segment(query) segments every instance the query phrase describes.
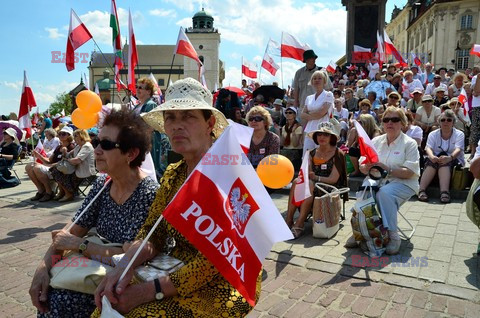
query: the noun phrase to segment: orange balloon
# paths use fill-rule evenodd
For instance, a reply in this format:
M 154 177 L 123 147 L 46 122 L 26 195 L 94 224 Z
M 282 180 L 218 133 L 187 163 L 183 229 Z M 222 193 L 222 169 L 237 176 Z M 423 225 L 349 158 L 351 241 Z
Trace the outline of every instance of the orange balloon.
M 93 127 L 97 125 L 99 118 L 99 117 L 98 113 L 88 113 L 83 110 L 77 107 L 71 115 L 72 122 L 77 128 L 82 129 L 88 129 Z
M 93 92 L 89 90 L 84 90 L 80 92 L 79 92 L 76 97 L 76 103 L 78 107 L 79 108 L 88 113 L 98 113 L 102 108 L 102 102 L 99 96 Z
M 256 170 L 259 177 L 263 184 L 267 187 L 274 189 L 278 189 L 284 187 L 292 181 L 294 174 L 294 168 L 292 162 L 286 157 L 282 155 L 277 154 L 273 154 L 266 157 L 261 160 Z

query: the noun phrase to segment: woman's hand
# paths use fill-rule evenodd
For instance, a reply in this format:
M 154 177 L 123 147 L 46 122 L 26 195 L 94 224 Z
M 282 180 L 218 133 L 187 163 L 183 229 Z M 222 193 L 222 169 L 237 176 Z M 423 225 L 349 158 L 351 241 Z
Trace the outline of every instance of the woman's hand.
M 449 163 L 454 160 L 453 159 L 451 156 L 441 156 L 436 160 L 438 160 L 437 162 L 442 165 Z
M 309 172 L 309 179 L 313 181 L 317 181 L 317 177 L 315 173 L 313 172 Z
M 431 156 L 433 157 L 429 157 L 430 161 L 433 163 L 437 163 L 439 162 L 439 158 L 436 156 Z
M 307 112 L 303 111 L 305 112 L 303 112 L 300 114 L 300 118 L 305 121 L 310 121 L 311 119 L 311 115 Z
M 35 272 L 29 291 L 32 303 L 41 313 L 45 313 L 49 311 L 48 303 L 48 290 L 50 279 L 49 273 L 47 268 L 43 262 L 42 263 Z
M 64 157 L 65 155 L 66 157 L 67 149 L 66 147 L 62 147 L 60 150 L 60 151 Z
M 118 303 L 112 307 L 122 314 L 126 314 L 136 307 L 144 303 L 154 300 L 155 291 L 148 286 L 149 283 L 145 283 L 141 284 L 131 284 L 126 287 L 124 292 L 120 295 L 118 295 Z
M 78 250 L 79 246 L 83 241 L 83 238 L 81 238 L 70 233 L 63 229 L 64 230 L 56 231 L 54 234 L 52 231 L 52 245 L 58 250 Z
M 106 296 L 112 305 L 113 306 L 118 304 L 124 291 L 125 291 L 133 276 L 134 271 L 131 267 L 123 279 L 119 282 L 121 276 L 124 270 L 124 266 L 118 266 L 108 273 L 102 281 L 97 288 L 95 292 L 95 302 L 97 307 L 101 309 L 102 305 L 102 297 Z

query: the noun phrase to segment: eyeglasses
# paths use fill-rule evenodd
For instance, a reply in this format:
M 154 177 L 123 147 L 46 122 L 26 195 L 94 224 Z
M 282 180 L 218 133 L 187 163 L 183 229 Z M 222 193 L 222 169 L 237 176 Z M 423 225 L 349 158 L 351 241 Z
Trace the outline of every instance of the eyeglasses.
M 143 86 L 136 85 L 136 87 L 135 85 L 136 89 L 147 89 Z
M 389 98 L 398 100 L 400 98 L 396 95 L 391 95 L 393 96 L 389 96 Z
M 59 132 L 58 135 L 61 136 L 68 136 L 69 134 L 65 132 Z
M 291 111 L 286 111 L 285 114 L 295 114 L 295 112 Z
M 382 120 L 383 123 L 387 123 L 391 121 L 391 122 L 396 123 L 400 122 L 402 120 L 398 117 L 384 117 Z
M 445 121 L 449 122 L 453 122 L 453 119 L 451 118 L 443 118 L 439 120 L 441 121 L 439 122 L 445 122 Z
M 94 139 L 90 142 L 95 150 L 100 144 L 101 149 L 107 151 L 120 147 L 120 144 L 106 139 L 100 140 L 97 138 Z
M 318 136 L 320 136 L 328 137 L 332 134 L 326 132 L 319 132 L 315 133 L 316 138 Z
M 426 101 L 422 101 L 422 103 L 431 103 L 434 101 L 432 100 L 424 100 Z
M 252 121 L 259 122 L 264 121 L 264 117 L 260 116 L 253 116 L 249 118 L 250 123 Z

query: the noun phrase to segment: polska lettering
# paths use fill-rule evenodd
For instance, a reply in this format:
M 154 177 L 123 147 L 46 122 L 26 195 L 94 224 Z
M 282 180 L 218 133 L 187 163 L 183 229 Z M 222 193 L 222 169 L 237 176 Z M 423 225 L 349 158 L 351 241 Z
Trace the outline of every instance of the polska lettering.
M 52 57 L 51 63 L 65 63 L 66 54 L 65 52 L 57 51 L 51 51 Z M 89 53 L 85 53 L 75 52 L 74 55 L 74 63 L 88 63 Z
M 194 228 L 196 232 L 205 237 L 218 251 L 221 255 L 226 256 L 226 259 L 232 267 L 239 275 L 242 281 L 244 281 L 244 263 L 240 254 L 232 239 L 222 234 L 223 230 L 209 215 L 202 215 L 202 209 L 196 202 L 192 201 L 192 205 L 184 212 L 180 215 L 187 221 L 189 221 L 189 217 L 193 217 L 190 221 L 195 218 Z

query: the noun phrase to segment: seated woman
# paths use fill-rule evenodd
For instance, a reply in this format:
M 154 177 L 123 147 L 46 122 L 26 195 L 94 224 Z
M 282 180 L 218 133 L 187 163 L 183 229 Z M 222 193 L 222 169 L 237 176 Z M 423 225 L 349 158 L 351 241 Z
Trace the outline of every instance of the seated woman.
M 368 114 L 374 117 L 374 119 L 376 119 L 376 115 L 371 109 L 372 105 L 370 101 L 367 99 L 365 99 L 359 102 L 359 110 L 354 113 L 353 118 L 354 119 L 358 119 L 360 115 L 364 114 Z
M 346 142 L 348 127 L 349 113 L 348 109 L 343 107 L 343 99 L 342 98 L 334 100 L 333 117 L 339 121 L 341 130 L 340 133 L 340 142 L 342 143 Z
M 314 187 L 314 182 L 320 182 L 330 184 L 340 188 L 347 186 L 346 165 L 345 156 L 343 152 L 337 148 L 338 134 L 334 129 L 333 125 L 329 122 L 324 122 L 319 124 L 317 130 L 310 133 L 310 137 L 319 146 L 305 154 L 310 156 L 310 160 L 308 180 L 309 180 L 310 190 L 313 195 L 303 201 L 300 207 L 300 214 L 295 223 L 293 219 L 297 208 L 293 202 L 293 195 L 296 185 L 295 181 L 290 191 L 286 222 L 291 229 L 295 240 L 304 234 L 304 223 L 308 215 L 312 208 L 314 197 L 320 195 Z
M 452 110 L 447 110 L 440 115 L 439 120 L 440 128 L 429 135 L 426 146 L 425 152 L 428 156 L 425 165 L 426 166 L 420 181 L 420 190 L 418 196 L 419 201 L 428 201 L 428 197 L 425 190 L 438 172 L 440 190 L 440 201 L 443 203 L 450 203 L 450 194 L 449 190 L 450 186 L 451 174 L 453 167 L 459 164 L 463 166 L 465 164 L 464 157 L 464 133 L 454 127 L 456 117 Z
M 422 106 L 418 108 L 415 117 L 415 124 L 421 128 L 422 128 L 423 134 L 422 142 L 421 147 L 423 149 L 425 148 L 425 144 L 429 134 L 433 131 L 438 128 L 438 118 L 442 111 L 438 107 L 433 105 L 433 98 L 429 95 L 424 95 L 422 98 Z
M 386 247 L 386 253 L 390 255 L 398 254 L 401 242 L 398 232 L 398 226 L 397 213 L 400 207 L 414 195 L 418 190 L 418 178 L 420 173 L 419 162 L 419 154 L 417 148 L 417 143 L 412 139 L 404 134 L 402 130 L 407 124 L 407 120 L 403 110 L 397 107 L 389 106 L 386 110 L 382 118 L 385 134 L 374 138 L 372 141 L 377 151 L 380 162 L 372 164 L 361 164 L 360 169 L 366 175 L 372 166 L 379 166 L 388 172 L 386 179 L 387 183 L 380 188 L 376 195 L 376 201 L 381 213 L 383 225 L 388 231 L 390 240 Z
M 466 133 L 471 124 L 470 118 L 465 115 L 465 110 L 462 103 L 459 101 L 457 97 L 455 97 L 450 100 L 448 104 L 448 108 L 452 110 L 454 113 L 457 119 L 454 126 L 457 129 L 465 133 L 463 134 L 467 134 Z M 467 140 L 468 137 L 469 136 L 465 136 Z
M 293 163 L 295 171 L 299 171 L 301 165 L 303 149 L 303 128 L 300 124 L 296 119 L 297 110 L 294 106 L 290 106 L 285 110 L 286 124 L 280 128 L 280 144 L 281 148 L 280 153 L 289 159 Z
M 51 200 L 53 197 L 53 191 L 49 182 L 54 179 L 49 169 L 52 167 L 62 159 L 62 149 L 64 148 L 68 152 L 74 149 L 73 138 L 73 132 L 72 128 L 65 126 L 60 130 L 59 135 L 60 144 L 56 147 L 51 155 L 46 158 L 41 155 L 35 150 L 33 150 L 33 156 L 37 159 L 42 161 L 42 163 L 35 162 L 29 163 L 25 166 L 26 172 L 36 187 L 37 191 L 34 197 L 31 198 L 31 201 L 37 201 L 43 202 Z M 47 129 L 45 133 L 47 139 L 50 133 L 50 129 Z
M 43 142 L 43 146 L 46 153 L 46 158 L 49 158 L 53 153 L 60 143 L 60 141 L 58 137 L 57 138 L 57 133 L 54 128 L 49 128 L 45 130 L 44 135 L 45 133 L 45 139 L 41 142 Z
M 205 256 L 201 253 L 181 234 L 163 218 L 123 280 L 119 281 L 124 268 L 118 267 L 109 273 L 96 290 L 96 305 L 101 309 L 101 299 L 104 294 L 116 310 L 128 317 L 242 317 L 247 315 L 253 308 L 219 272 Z M 212 144 L 229 123 L 220 111 L 212 107 L 212 94 L 193 78 L 187 78 L 173 83 L 166 92 L 166 102 L 160 107 L 142 117 L 155 129 L 166 133 L 170 139 L 173 150 L 182 155 L 184 159 L 168 167 L 162 179 L 160 189 L 150 210 L 149 217 L 137 236 L 137 240 L 125 254 L 124 259 L 131 259 L 157 220 Z M 174 243 L 170 255 L 182 261 L 185 265 L 175 272 L 144 283 L 130 284 L 135 268 L 164 250 L 167 240 Z M 261 271 L 257 278 L 256 293 L 257 301 L 261 291 Z M 101 314 L 97 309 L 91 317 L 97 317 Z
M 268 129 L 273 125 L 270 114 L 263 106 L 255 106 L 247 113 L 246 118 L 250 127 L 254 129 L 249 151 L 247 155 L 253 167 L 256 168 L 262 159 L 267 156 L 273 154 L 278 154 L 280 150 L 280 137 Z
M 71 151 L 67 153 L 66 149 L 62 149 L 63 157 L 71 164 L 75 166 L 75 171 L 70 174 L 65 174 L 59 171 L 55 166 L 50 169 L 53 178 L 57 183 L 59 187 L 59 193 L 57 198 L 59 202 L 73 201 L 77 189 L 83 179 L 96 174 L 94 159 L 94 150 L 90 142 L 90 138 L 86 130 L 77 130 L 73 132 L 73 137 L 76 144 L 75 148 Z
M 7 129 L 3 131 L 3 141 L 0 145 L 0 177 L 9 178 L 11 174 L 8 169 L 14 161 L 16 161 L 19 155 L 18 151 L 19 149 L 19 141 L 17 137 L 15 129 L 11 128 L 7 128 Z
M 159 185 L 140 170 L 140 166 L 150 148 L 150 129 L 139 116 L 128 110 L 114 111 L 106 117 L 95 148 L 95 157 L 98 169 L 110 177 L 111 181 L 85 214 L 79 219 L 69 232 L 62 230 L 54 234 L 53 241 L 36 270 L 30 289 L 30 294 L 33 305 L 38 309 L 38 317 L 89 317 L 95 308 L 95 304 L 93 295 L 76 292 L 70 290 L 49 288 L 50 277 L 49 272 L 52 266 L 52 259 L 57 255 L 62 255 L 65 250 L 80 251 L 85 256 L 90 258 L 93 254 L 96 259 L 109 259 L 114 255 L 124 253 L 123 248 L 100 245 L 90 242 L 82 251 L 80 247 L 84 242 L 84 237 L 91 228 L 95 227 L 98 234 L 113 243 L 124 244 L 133 241 L 139 230 L 145 221 Z M 106 180 L 106 175 L 98 178 L 72 221 L 77 219 L 78 214 L 90 203 L 103 186 Z

